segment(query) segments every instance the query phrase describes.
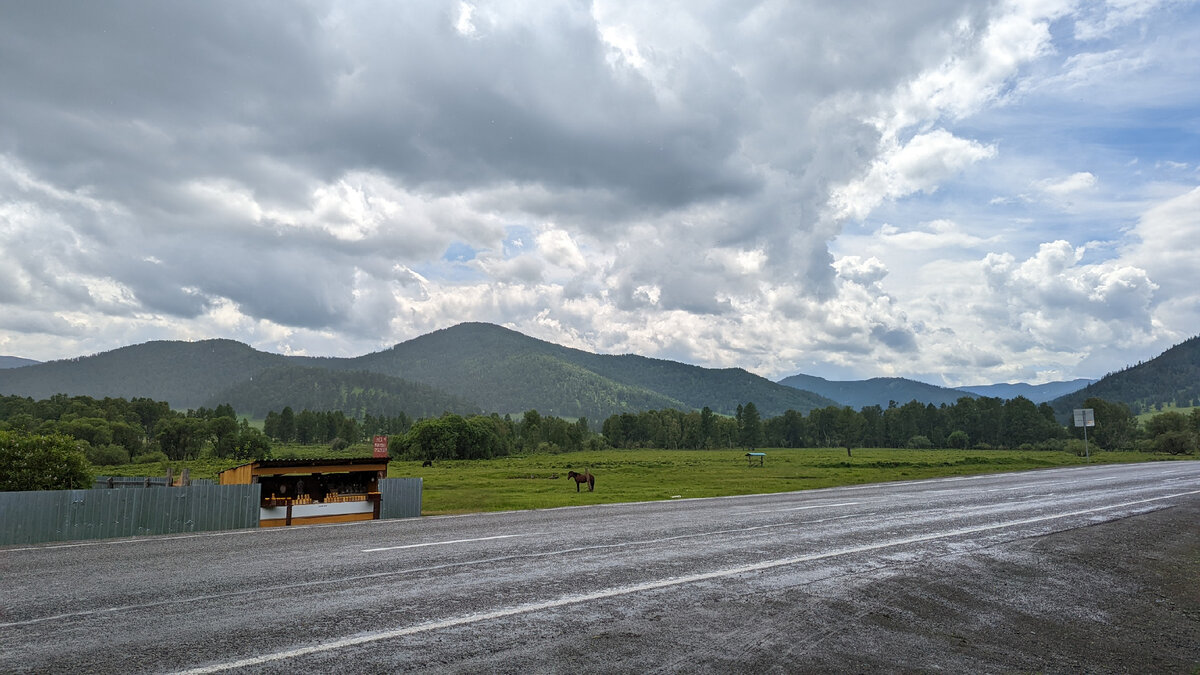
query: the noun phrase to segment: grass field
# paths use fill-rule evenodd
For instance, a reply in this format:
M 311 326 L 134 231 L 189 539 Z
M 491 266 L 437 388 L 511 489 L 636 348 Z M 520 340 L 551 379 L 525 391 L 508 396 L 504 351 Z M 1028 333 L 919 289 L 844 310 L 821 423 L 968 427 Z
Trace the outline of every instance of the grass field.
M 422 467 L 420 461 L 394 461 L 389 464 L 389 477 L 422 477 L 424 515 L 561 507 L 565 506 L 781 492 L 837 486 L 960 475 L 967 475 L 1086 464 L 1088 460 L 1066 452 L 945 450 L 856 449 L 850 458 L 843 449 L 765 449 L 763 466 L 749 466 L 743 450 L 642 450 L 593 451 L 558 454 L 535 454 L 486 460 L 449 460 L 435 462 L 433 467 Z M 211 459 L 169 463 L 177 477 L 186 466 L 193 478 L 215 478 L 217 473 L 240 462 Z M 336 454 L 321 446 L 280 448 L 275 457 L 370 456 L 370 449 L 361 445 Z M 168 463 L 98 467 L 98 475 L 154 476 L 166 474 Z M 1098 452 L 1093 454 L 1090 463 L 1116 463 L 1189 458 L 1145 453 Z M 575 483 L 567 478 L 567 472 L 587 470 L 596 476 L 595 492 L 576 492 Z
M 966 475 L 1085 464 L 1087 460 L 1068 453 L 1007 451 L 915 450 L 875 449 L 856 450 L 850 459 L 843 449 L 767 449 L 763 466 L 749 466 L 743 451 L 615 450 L 548 455 L 532 455 L 480 461 L 444 461 L 423 469 L 418 462 L 393 462 L 388 469 L 391 476 L 411 476 L 424 478 L 423 511 L 427 515 L 472 512 L 560 507 L 564 506 L 780 492 L 837 486 L 958 475 Z M 1134 462 L 1170 458 L 1166 455 L 1104 452 L 1093 456 L 1091 463 Z M 567 471 L 590 470 L 596 477 L 595 492 L 576 492 L 575 483 L 566 477 Z
M 1168 405 L 1159 410 L 1153 410 L 1137 415 L 1138 424 L 1144 424 L 1156 415 L 1167 412 L 1177 412 L 1186 415 L 1191 415 L 1197 407 L 1177 407 L 1173 405 Z

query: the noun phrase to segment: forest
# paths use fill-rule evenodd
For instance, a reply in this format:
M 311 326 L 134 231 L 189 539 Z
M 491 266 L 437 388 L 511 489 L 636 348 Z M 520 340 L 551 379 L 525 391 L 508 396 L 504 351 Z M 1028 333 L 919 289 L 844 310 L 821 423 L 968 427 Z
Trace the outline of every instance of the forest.
M 664 409 L 615 414 L 604 420 L 598 433 L 590 429 L 587 418 L 567 419 L 528 410 L 515 420 L 509 415 L 444 413 L 415 420 L 404 414 L 354 417 L 339 411 L 268 411 L 261 431 L 227 404 L 175 412 L 167 403 L 144 398 L 127 399 L 56 395 L 44 400 L 15 396 L 0 397 L 0 425 L 6 458 L 20 448 L 50 447 L 37 439 L 60 439 L 48 444 L 76 454 L 93 466 L 206 458 L 244 460 L 270 458 L 274 444 L 323 445 L 336 452 L 377 435 L 388 435 L 392 458 L 413 460 L 484 459 L 518 454 L 567 452 L 608 448 L 714 449 L 719 448 L 844 448 L 851 457 L 855 448 L 933 448 L 1067 451 L 1083 454 L 1082 429 L 1059 425 L 1050 404 L 1036 405 L 1022 396 L 1011 399 L 963 397 L 953 404 L 891 403 L 885 408 L 873 404 L 857 410 L 844 405 L 814 409 L 806 415 L 793 410 L 764 419 L 753 401 L 738 405 L 733 416 L 718 414 L 706 407 L 698 411 Z M 1200 442 L 1200 410 L 1160 412 L 1141 425 L 1126 404 L 1091 397 L 1082 405 L 1095 411 L 1096 426 L 1089 431 L 1089 449 L 1194 454 Z

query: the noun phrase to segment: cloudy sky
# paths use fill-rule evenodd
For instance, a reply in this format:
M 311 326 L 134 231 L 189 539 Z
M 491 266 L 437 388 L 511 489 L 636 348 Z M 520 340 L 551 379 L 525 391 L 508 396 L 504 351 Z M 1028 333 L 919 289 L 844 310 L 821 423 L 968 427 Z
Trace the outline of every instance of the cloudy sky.
M 774 379 L 800 372 L 838 379 L 902 376 L 948 385 L 1096 377 L 1152 356 L 1200 331 L 1200 4 L 1167 0 L 864 1 L 670 2 L 58 2 L 4 2 L 0 29 L 0 354 L 52 361 L 156 339 L 232 338 L 277 353 L 355 356 L 465 321 L 497 323 L 542 339 L 602 353 L 637 353 L 713 367 L 738 366 Z

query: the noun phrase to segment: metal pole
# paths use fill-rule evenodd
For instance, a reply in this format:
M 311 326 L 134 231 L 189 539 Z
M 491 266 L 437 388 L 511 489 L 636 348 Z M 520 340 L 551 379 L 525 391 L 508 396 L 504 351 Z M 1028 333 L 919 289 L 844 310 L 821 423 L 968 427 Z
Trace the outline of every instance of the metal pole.
M 1085 451 L 1085 458 L 1090 459 L 1090 452 L 1088 446 L 1087 429 L 1086 425 L 1082 428 L 1084 429 Z

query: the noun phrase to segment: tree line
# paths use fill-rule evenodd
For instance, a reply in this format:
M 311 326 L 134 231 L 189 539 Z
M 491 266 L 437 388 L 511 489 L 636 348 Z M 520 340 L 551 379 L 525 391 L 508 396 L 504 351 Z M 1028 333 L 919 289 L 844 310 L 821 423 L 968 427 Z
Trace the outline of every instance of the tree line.
M 653 447 L 667 449 L 846 447 L 848 454 L 855 447 L 1074 450 L 1080 447 L 1083 430 L 1059 424 L 1048 404 L 1035 405 L 1027 399 L 965 398 L 939 406 L 912 401 L 903 405 L 819 408 L 805 415 L 792 410 L 764 420 L 753 402 L 739 405 L 734 416 L 719 415 L 707 407 L 697 412 L 668 409 L 611 415 L 604 421 L 600 435 L 590 430 L 587 418 L 572 420 L 527 411 L 516 421 L 511 416 L 451 414 L 414 420 L 403 414 L 391 417 L 366 415 L 361 421 L 337 411 L 269 412 L 264 432 L 253 427 L 227 404 L 181 412 L 171 410 L 167 403 L 146 398 L 126 399 L 57 395 L 45 400 L 0 395 L 0 485 L 0 489 L 56 489 L 52 487 L 13 487 L 18 484 L 41 485 L 51 479 L 57 487 L 85 487 L 86 466 L 189 459 L 207 456 L 245 460 L 271 457 L 271 441 L 331 444 L 336 449 L 377 434 L 389 435 L 391 456 L 406 459 L 484 459 L 518 453 L 579 451 L 584 449 Z M 1082 406 L 1094 409 L 1096 425 L 1088 431 L 1088 440 L 1097 449 L 1192 454 L 1200 445 L 1200 410 L 1160 412 L 1141 425 L 1128 406 L 1091 397 Z
M 706 407 L 700 411 L 655 410 L 609 416 L 602 425 L 604 439 L 615 448 L 707 449 L 733 447 L 846 447 L 848 452 L 855 447 L 901 448 L 1016 449 L 1062 450 L 1077 447 L 1084 430 L 1061 425 L 1049 403 L 1036 404 L 1021 396 L 1011 399 L 962 397 L 955 404 L 892 403 L 886 408 L 873 404 L 857 410 L 847 406 L 832 406 L 812 410 L 807 416 L 794 410 L 763 420 L 752 402 L 739 406 L 735 417 L 716 415 Z M 1088 430 L 1090 444 L 1106 450 L 1144 450 L 1179 454 L 1195 452 L 1200 441 L 1200 408 L 1189 413 L 1161 412 L 1141 427 L 1128 405 L 1090 398 L 1082 405 L 1095 411 L 1096 426 Z
M 203 407 L 182 412 L 172 410 L 168 403 L 147 398 L 96 398 L 59 394 L 43 400 L 17 396 L 0 396 L 0 430 L 26 435 L 70 437 L 92 465 L 109 465 L 158 461 L 196 459 L 206 450 L 218 458 L 254 459 L 268 457 L 271 449 L 269 441 L 263 433 L 239 418 L 230 405 L 221 405 L 211 409 Z

